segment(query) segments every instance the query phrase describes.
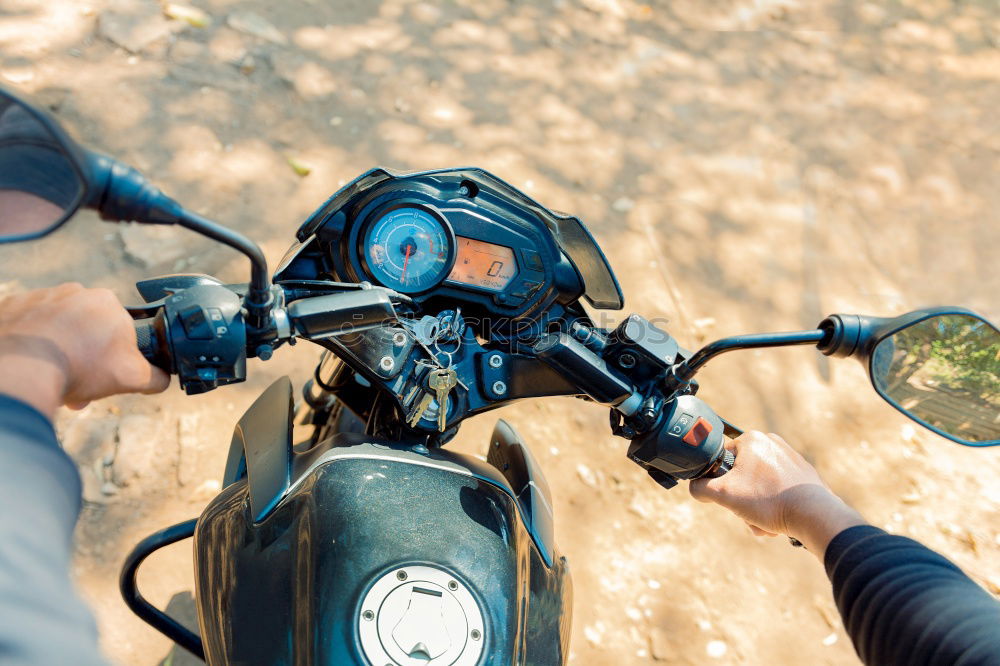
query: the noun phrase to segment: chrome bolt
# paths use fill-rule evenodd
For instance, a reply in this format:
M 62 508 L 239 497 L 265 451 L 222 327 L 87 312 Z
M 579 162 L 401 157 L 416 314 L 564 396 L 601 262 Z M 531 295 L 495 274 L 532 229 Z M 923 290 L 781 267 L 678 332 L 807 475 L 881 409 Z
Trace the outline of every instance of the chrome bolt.
M 481 637 L 481 632 L 477 629 L 473 629 L 470 633 L 470 637 L 474 640 L 478 641 Z
M 454 591 L 458 589 L 458 585 L 457 582 L 453 581 L 448 581 L 448 589 Z
M 402 332 L 395 332 L 392 338 L 394 345 L 400 347 L 405 345 L 407 338 L 406 334 Z
M 489 357 L 488 362 L 489 366 L 493 368 L 498 368 L 502 367 L 503 363 L 503 357 L 499 354 L 495 354 Z
M 370 621 L 374 619 L 375 616 L 372 610 L 365 610 L 362 615 L 362 617 L 366 620 Z
M 636 358 L 632 354 L 628 353 L 623 353 L 618 360 L 620 366 L 627 369 L 635 366 L 636 362 Z
M 507 388 L 506 384 L 502 381 L 497 381 L 493 383 L 492 388 L 493 392 L 498 395 L 503 395 L 507 392 Z
M 408 576 L 406 572 L 402 570 L 399 570 L 396 575 L 397 579 L 401 581 L 405 581 L 406 580 Z
M 379 365 L 382 370 L 386 372 L 392 371 L 394 367 L 394 359 L 390 356 L 384 356 L 379 360 Z

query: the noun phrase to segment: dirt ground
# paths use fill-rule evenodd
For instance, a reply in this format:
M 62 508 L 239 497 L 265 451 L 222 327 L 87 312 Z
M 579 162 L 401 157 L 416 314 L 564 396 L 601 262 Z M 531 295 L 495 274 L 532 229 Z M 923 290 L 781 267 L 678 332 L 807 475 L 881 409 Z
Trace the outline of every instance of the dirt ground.
M 302 219 L 340 185 L 373 165 L 424 168 L 469 164 L 485 167 L 553 207 L 583 216 L 617 269 L 630 311 L 667 319 L 670 331 L 689 347 L 729 334 L 810 327 L 831 311 L 890 315 L 928 304 L 961 304 L 1000 320 L 1000 188 L 996 187 L 1000 134 L 1000 11 L 991 0 L 865 2 L 738 0 L 691 2 L 460 0 L 446 3 L 198 0 L 210 25 L 165 20 L 156 1 L 0 0 L 0 83 L 46 105 L 86 144 L 130 162 L 190 207 L 255 237 L 276 263 Z M 543 465 L 554 493 L 558 543 L 571 562 L 575 586 L 571 664 L 857 664 L 818 562 L 781 540 L 755 539 L 738 519 L 691 499 L 684 487 L 664 492 L 623 456 L 627 443 L 609 434 L 606 410 L 568 398 L 521 403 L 467 422 L 453 447 L 482 452 L 495 419 L 502 415 L 524 435 Z M 801 348 L 736 354 L 714 361 L 701 377 L 702 394 L 720 414 L 742 426 L 781 433 L 813 461 L 830 484 L 877 525 L 920 540 L 950 557 L 995 594 L 1000 593 L 1000 451 L 966 449 L 920 430 L 874 395 L 860 366 Z M 82 594 L 95 609 L 106 653 L 122 664 L 194 663 L 126 609 L 117 592 L 118 567 L 134 543 L 156 529 L 197 515 L 217 489 L 232 426 L 259 391 L 284 373 L 301 382 L 319 354 L 300 345 L 265 363 L 251 362 L 247 383 L 188 399 L 175 386 L 163 396 L 115 398 L 60 417 L 59 428 L 85 479 L 87 501 L 79 525 L 75 570 Z M 115 227 L 84 213 L 55 235 L 37 243 L 0 249 L 0 290 L 28 288 L 71 280 L 113 288 L 125 301 L 136 301 L 135 279 L 175 271 L 205 271 L 233 281 L 245 279 L 246 263 L 231 252 L 179 230 Z M 151 558 L 139 581 L 149 599 L 193 619 L 191 545 L 181 543 Z M 311 169 L 301 176 L 288 160 Z

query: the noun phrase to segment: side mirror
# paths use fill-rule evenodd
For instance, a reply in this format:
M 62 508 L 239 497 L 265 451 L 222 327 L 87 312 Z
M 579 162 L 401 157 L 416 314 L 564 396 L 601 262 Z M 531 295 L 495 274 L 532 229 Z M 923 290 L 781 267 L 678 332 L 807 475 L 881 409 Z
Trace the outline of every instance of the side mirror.
M 11 242 L 38 238 L 55 230 L 77 211 L 85 199 L 87 184 L 82 153 L 56 123 L 43 113 L 0 90 L 0 242 Z
M 961 308 L 938 308 L 913 312 L 896 318 L 878 318 L 855 315 L 831 315 L 820 326 L 831 334 L 819 348 L 826 354 L 836 356 L 852 356 L 865 363 L 875 389 L 885 400 L 918 423 L 953 441 L 969 446 L 1000 446 L 1000 331 L 980 316 Z
M 179 225 L 227 245 L 246 255 L 251 263 L 251 281 L 245 300 L 251 326 L 256 329 L 265 327 L 273 303 L 266 261 L 261 249 L 248 238 L 189 211 L 155 187 L 137 170 L 109 157 L 84 149 L 77 145 L 52 118 L 0 88 L 0 243 L 34 239 L 54 231 L 83 205 L 97 210 L 101 218 L 108 221 Z

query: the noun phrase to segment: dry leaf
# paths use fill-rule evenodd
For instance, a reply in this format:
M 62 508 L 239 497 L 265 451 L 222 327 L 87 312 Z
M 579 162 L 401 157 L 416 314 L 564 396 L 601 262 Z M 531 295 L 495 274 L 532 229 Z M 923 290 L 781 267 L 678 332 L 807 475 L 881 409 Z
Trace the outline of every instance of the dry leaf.
M 200 28 L 206 28 L 212 23 L 212 19 L 207 13 L 200 9 L 192 6 L 173 3 L 167 3 L 163 9 L 164 16 L 176 20 L 183 20 L 193 27 Z
M 308 176 L 312 170 L 311 166 L 294 157 L 286 157 L 287 161 L 296 174 L 302 177 Z

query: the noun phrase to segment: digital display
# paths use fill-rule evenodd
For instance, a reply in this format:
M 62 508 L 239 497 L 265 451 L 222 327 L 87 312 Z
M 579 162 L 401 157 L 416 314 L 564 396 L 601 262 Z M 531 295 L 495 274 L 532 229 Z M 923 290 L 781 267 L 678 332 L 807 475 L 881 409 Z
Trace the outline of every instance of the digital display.
M 512 280 L 517 272 L 517 266 L 513 251 L 509 248 L 469 238 L 457 236 L 457 258 L 449 277 L 452 281 L 484 288 L 495 291 L 502 291 Z

